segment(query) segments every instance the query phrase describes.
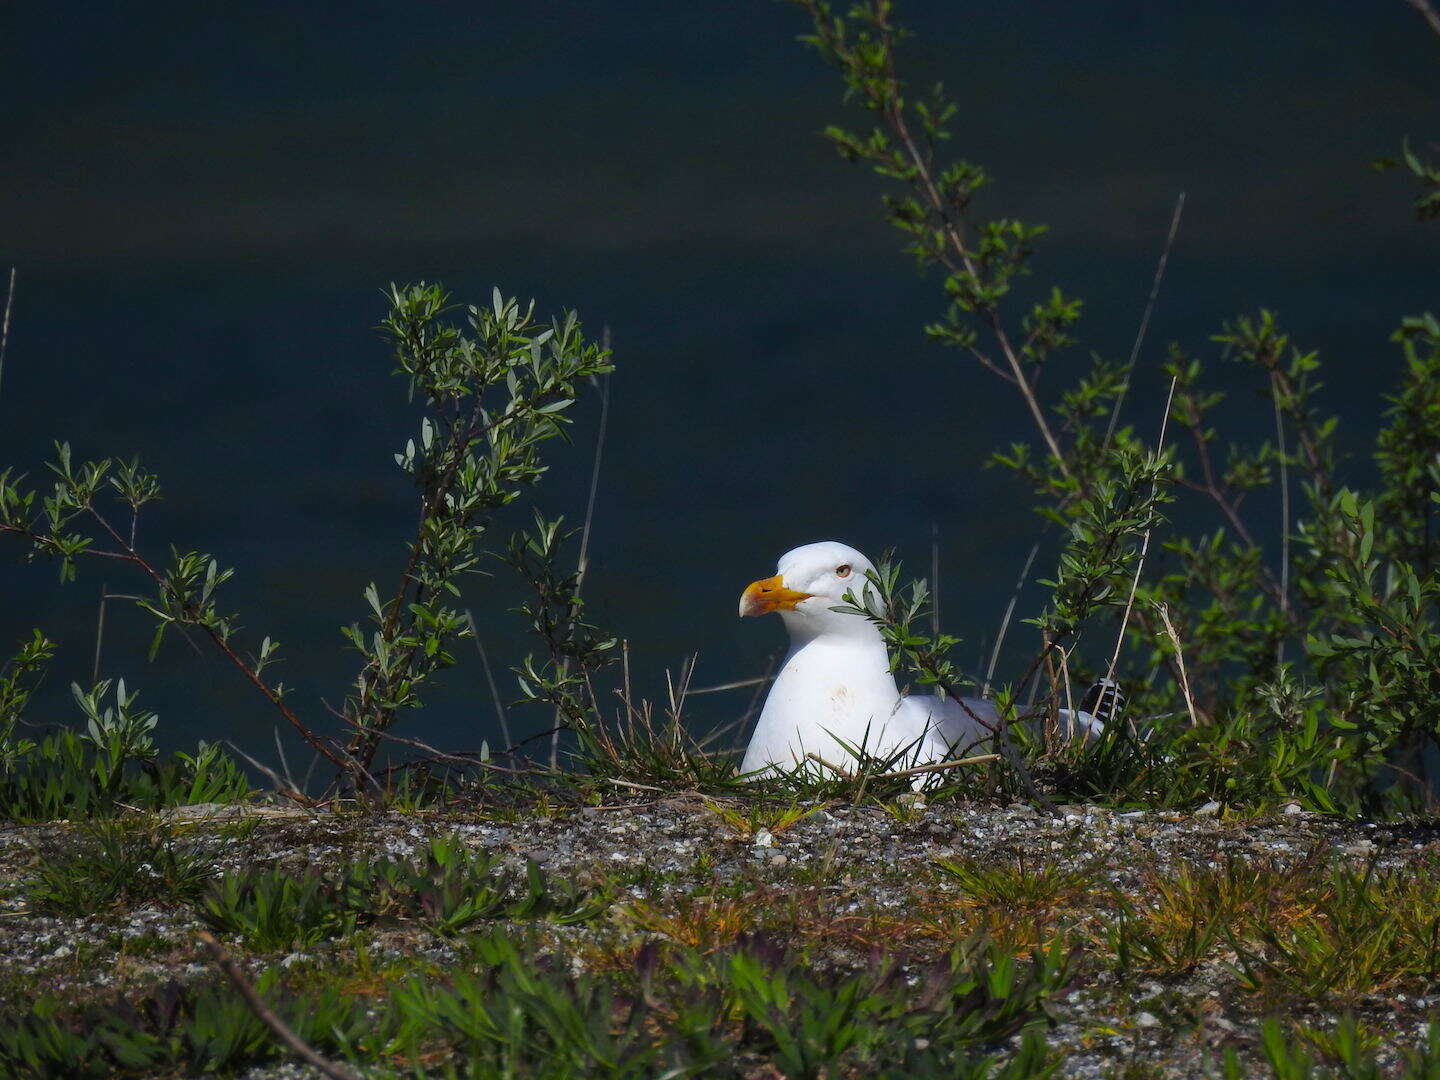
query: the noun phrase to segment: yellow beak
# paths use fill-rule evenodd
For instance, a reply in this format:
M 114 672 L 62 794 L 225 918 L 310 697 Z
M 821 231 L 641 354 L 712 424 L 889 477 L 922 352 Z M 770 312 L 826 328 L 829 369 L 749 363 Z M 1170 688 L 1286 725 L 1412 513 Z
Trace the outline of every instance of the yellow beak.
M 744 591 L 739 601 L 739 615 L 743 617 L 748 616 L 759 616 L 770 612 L 794 610 L 797 604 L 813 595 L 792 590 L 784 586 L 781 574 L 751 583 Z

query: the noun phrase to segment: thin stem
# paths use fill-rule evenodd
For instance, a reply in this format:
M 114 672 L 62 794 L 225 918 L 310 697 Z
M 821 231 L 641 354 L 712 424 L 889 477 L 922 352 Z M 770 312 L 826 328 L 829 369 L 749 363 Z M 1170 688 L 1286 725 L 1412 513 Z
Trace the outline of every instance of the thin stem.
M 606 373 L 601 382 L 601 410 L 586 509 L 577 564 L 577 570 L 572 611 L 578 602 L 588 566 L 588 552 L 608 423 L 610 375 Z M 550 744 L 550 765 L 552 772 L 557 768 L 559 747 L 561 715 L 557 709 L 556 718 L 556 729 Z M 608 353 L 611 347 L 610 327 L 606 325 L 602 330 L 602 350 Z
M 1008 602 L 996 640 L 995 644 L 990 656 L 981 693 L 981 697 L 988 697 L 992 686 L 994 674 L 998 661 L 1019 596 L 1040 546 L 1040 540 L 1036 540 L 1032 546 Z
M 1127 628 L 1130 615 L 1148 551 L 1152 530 L 1148 527 L 1143 535 L 1141 548 L 1121 621 L 1117 639 L 1107 671 L 1107 679 L 1113 681 L 1115 671 Z M 1173 396 L 1179 376 L 1173 376 L 1167 397 L 1157 444 L 1163 454 Z
M 92 685 L 98 683 L 106 612 L 107 590 L 108 586 L 102 583 L 102 588 L 98 613 L 96 637 L 92 668 Z
M 939 541 L 938 525 L 932 521 L 931 532 L 931 628 L 932 636 L 938 638 L 940 634 L 940 600 L 939 595 L 940 579 Z
M 1440 35 L 1440 14 L 1428 0 L 1405 0 L 1408 4 L 1420 13 L 1435 34 Z
M 194 611 L 182 610 L 182 615 L 207 634 L 213 643 L 250 682 L 279 710 L 281 714 L 309 744 L 339 768 L 348 770 L 354 763 L 337 753 L 303 723 L 285 702 L 282 696 L 273 688 L 243 659 L 235 651 L 216 629 L 195 619 Z M 112 538 L 126 550 L 123 556 L 139 567 L 163 590 L 165 586 L 165 577 L 137 552 L 129 547 L 126 541 L 103 516 L 91 506 L 90 514 Z
M 1178 230 L 1187 194 L 1181 192 L 1177 198 L 1165 243 L 1158 261 L 1152 284 L 1127 364 L 1125 378 L 1114 402 L 1102 446 L 1102 453 L 1109 448 L 1122 406 L 1132 378 L 1165 273 L 1168 261 Z
M 610 373 L 606 373 L 601 380 L 601 411 L 580 547 L 577 569 L 576 593 L 578 597 L 588 568 L 588 551 L 605 442 L 608 426 Z M 610 352 L 610 328 L 607 324 L 602 331 L 602 351 Z
M 213 935 L 201 930 L 197 936 L 216 964 L 231 982 L 254 1014 L 280 1041 L 305 1062 L 333 1080 L 360 1080 L 357 1074 L 325 1058 L 303 1040 L 277 1015 L 267 1005 L 227 952 Z
M 508 723 L 508 715 L 500 695 L 486 651 L 480 639 L 472 611 L 467 608 L 464 612 L 481 661 L 496 712 L 505 746 L 511 745 L 512 741 Z
M 897 138 L 914 173 L 909 182 L 928 202 L 949 250 L 936 256 L 951 274 L 963 274 L 980 281 L 979 267 L 964 241 L 962 222 L 955 219 L 933 175 L 933 154 L 922 149 L 907 123 L 899 78 L 894 69 L 894 31 L 884 7 L 877 4 L 873 20 L 884 56 L 884 79 L 865 80 L 857 87 L 865 94 L 875 110 L 879 111 Z M 988 327 L 1009 371 L 1007 377 L 1017 387 L 1049 452 L 1064 478 L 1072 478 L 1070 469 L 1024 370 L 1019 353 L 1013 344 L 995 307 L 987 306 L 977 312 Z M 837 56 L 845 55 L 844 46 L 836 37 L 833 21 L 815 0 L 802 0 L 821 42 Z
M 0 324 L 0 387 L 3 387 L 4 364 L 12 315 L 16 278 L 16 268 L 12 266 L 10 273 L 6 305 L 2 324 Z

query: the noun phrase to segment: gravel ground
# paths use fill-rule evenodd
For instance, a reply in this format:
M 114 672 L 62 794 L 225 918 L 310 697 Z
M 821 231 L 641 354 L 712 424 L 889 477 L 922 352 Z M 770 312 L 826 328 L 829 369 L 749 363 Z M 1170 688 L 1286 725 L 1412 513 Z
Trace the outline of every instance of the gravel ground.
M 257 816 L 241 808 L 190 808 L 176 819 L 205 844 L 218 870 L 265 862 L 299 870 L 368 854 L 410 855 L 432 836 L 453 833 L 519 867 L 528 858 L 565 879 L 609 883 L 617 898 L 608 916 L 591 926 L 548 928 L 545 947 L 567 955 L 577 971 L 653 933 L 628 913 L 638 906 L 670 911 L 708 881 L 707 894 L 729 888 L 770 901 L 797 896 L 811 917 L 812 963 L 839 968 L 864 966 L 871 950 L 850 927 L 904 916 L 946 894 L 933 869 L 935 859 L 1013 860 L 1080 868 L 1126 895 L 1143 893 L 1182 867 L 1222 866 L 1228 858 L 1287 865 L 1323 854 L 1389 868 L 1440 855 L 1440 823 L 1349 823 L 1300 812 L 1247 821 L 1151 812 L 1120 813 L 1098 808 L 958 805 L 895 808 L 828 806 L 775 833 L 727 824 L 698 798 L 681 797 L 501 821 L 460 814 L 359 816 L 274 809 Z M 62 824 L 0 828 L 0 881 L 11 883 L 0 896 L 0 1003 L 15 1008 L 44 991 L 77 1000 L 140 991 L 173 977 L 183 980 L 214 977 L 194 937 L 202 924 L 186 910 L 147 906 L 116 915 L 70 918 L 29 914 L 22 884 L 40 858 L 71 843 L 75 828 Z M 1182 978 L 1121 980 L 1094 964 L 1059 1002 L 1048 1040 L 1068 1054 L 1060 1075 L 1072 1078 L 1119 1076 L 1122 1065 L 1145 1063 L 1140 1076 L 1196 1077 L 1217 1075 L 1224 1046 L 1252 1052 L 1258 1033 L 1258 1007 L 1220 957 Z M 1440 999 L 1395 996 L 1351 1002 L 1351 1010 L 1402 1045 L 1415 1042 L 1440 1011 Z M 377 931 L 371 947 L 389 956 L 424 957 L 442 965 L 453 956 L 448 945 L 419 930 Z M 311 954 L 244 958 L 253 966 L 310 964 L 347 945 L 331 942 Z M 930 939 L 887 943 L 904 962 L 922 959 L 944 944 Z M 248 1077 L 298 1078 L 317 1074 L 287 1065 L 251 1071 Z M 1325 1009 L 1302 1004 L 1289 1015 L 1324 1024 Z

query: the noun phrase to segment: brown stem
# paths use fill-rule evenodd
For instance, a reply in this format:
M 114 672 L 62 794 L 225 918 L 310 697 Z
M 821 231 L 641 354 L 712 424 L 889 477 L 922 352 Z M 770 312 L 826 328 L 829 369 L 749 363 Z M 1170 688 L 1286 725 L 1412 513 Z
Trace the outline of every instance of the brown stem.
M 216 964 L 231 982 L 254 1014 L 283 1043 L 301 1059 L 333 1080 L 361 1080 L 358 1074 L 322 1056 L 294 1032 L 264 1001 L 230 956 L 213 935 L 201 930 L 197 936 Z
M 900 81 L 894 70 L 894 32 L 883 10 L 876 12 L 874 24 L 880 35 L 885 58 L 884 87 L 866 83 L 864 90 L 868 99 L 883 116 L 900 143 L 915 172 L 915 179 L 910 182 L 926 197 L 952 252 L 940 256 L 942 264 L 952 273 L 964 273 L 979 281 L 978 268 L 963 239 L 963 224 L 954 218 L 933 177 L 931 154 L 921 149 L 905 118 L 900 91 Z M 1071 472 L 1023 368 L 1020 358 L 995 308 L 987 307 L 978 312 L 991 331 L 1009 369 L 1008 376 L 1019 390 L 1046 446 L 1064 477 L 1071 478 Z M 844 49 L 836 38 L 830 19 L 823 16 L 814 0 L 803 0 L 820 39 L 835 55 L 843 55 Z
M 346 762 L 319 736 L 308 728 L 285 702 L 282 696 L 263 679 L 228 643 L 214 628 L 197 620 L 193 611 L 182 608 L 182 616 L 206 633 L 214 644 L 248 680 L 262 693 L 309 745 L 341 769 L 347 768 Z M 113 539 L 125 549 L 124 557 L 139 567 L 163 590 L 165 577 L 135 550 L 129 547 L 128 543 L 93 506 L 88 508 L 92 516 Z

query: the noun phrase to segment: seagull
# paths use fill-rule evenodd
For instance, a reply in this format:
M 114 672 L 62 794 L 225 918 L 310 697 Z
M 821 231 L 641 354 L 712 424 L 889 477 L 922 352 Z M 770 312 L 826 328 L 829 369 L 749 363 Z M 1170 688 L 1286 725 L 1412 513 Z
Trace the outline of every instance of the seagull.
M 795 548 L 780 557 L 775 575 L 749 584 L 739 600 L 739 615 L 746 618 L 778 611 L 790 638 L 789 652 L 769 692 L 741 765 L 742 776 L 835 766 L 861 749 L 866 756 L 907 768 L 953 760 L 988 748 L 1001 719 L 995 703 L 985 698 L 940 698 L 931 694 L 903 695 L 896 684 L 885 643 L 876 625 L 863 615 L 842 610 L 846 593 L 862 596 L 872 564 L 862 553 L 844 543 L 826 541 Z M 1103 724 L 1091 711 L 1061 709 L 1061 721 L 1088 736 L 1103 731 Z M 1118 689 L 1110 685 L 1112 707 L 1118 707 Z

